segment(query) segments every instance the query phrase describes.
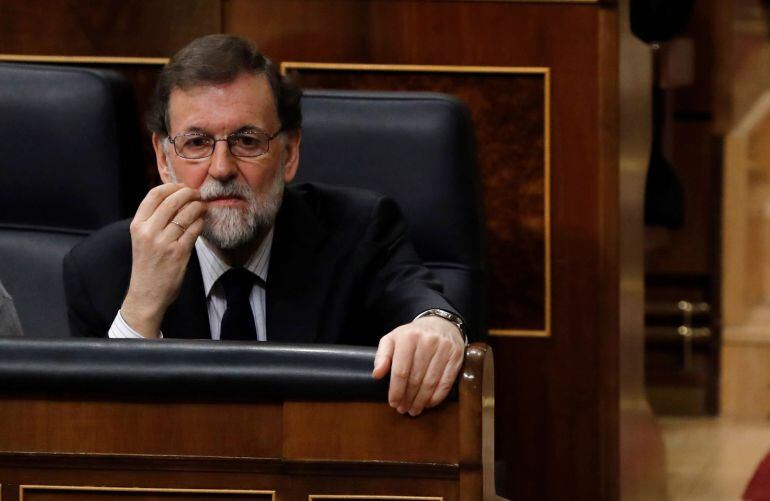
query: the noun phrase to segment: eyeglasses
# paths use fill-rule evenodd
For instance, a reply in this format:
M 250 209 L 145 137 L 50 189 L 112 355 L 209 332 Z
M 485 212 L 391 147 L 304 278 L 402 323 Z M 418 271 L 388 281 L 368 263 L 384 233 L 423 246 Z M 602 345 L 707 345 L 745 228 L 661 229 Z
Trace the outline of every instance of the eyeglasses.
M 231 134 L 224 138 L 217 138 L 201 133 L 184 133 L 168 139 L 174 148 L 177 155 L 186 159 L 204 159 L 213 155 L 217 142 L 226 141 L 230 152 L 234 157 L 252 158 L 261 156 L 268 153 L 270 142 L 282 132 L 282 128 L 272 135 L 259 131 L 239 132 Z

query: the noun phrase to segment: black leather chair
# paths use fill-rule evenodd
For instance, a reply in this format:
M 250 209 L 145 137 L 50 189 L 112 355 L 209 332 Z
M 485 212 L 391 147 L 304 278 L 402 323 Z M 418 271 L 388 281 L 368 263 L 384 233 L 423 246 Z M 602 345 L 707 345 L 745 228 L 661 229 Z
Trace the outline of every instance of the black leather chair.
M 476 337 L 484 332 L 482 319 L 483 227 L 479 199 L 478 179 L 475 163 L 474 137 L 469 112 L 463 103 L 448 95 L 418 92 L 371 92 L 307 90 L 302 100 L 303 130 L 300 164 L 296 182 L 311 181 L 370 189 L 390 196 L 399 204 L 410 227 L 410 236 L 423 260 L 445 285 L 445 293 L 458 308 Z
M 139 161 L 138 127 L 131 89 L 125 79 L 113 72 L 70 67 L 0 64 L 0 223 L 0 279 L 14 299 L 25 335 L 36 337 L 68 336 L 67 321 L 61 275 L 61 258 L 74 244 L 91 231 L 132 213 L 146 185 L 144 172 Z

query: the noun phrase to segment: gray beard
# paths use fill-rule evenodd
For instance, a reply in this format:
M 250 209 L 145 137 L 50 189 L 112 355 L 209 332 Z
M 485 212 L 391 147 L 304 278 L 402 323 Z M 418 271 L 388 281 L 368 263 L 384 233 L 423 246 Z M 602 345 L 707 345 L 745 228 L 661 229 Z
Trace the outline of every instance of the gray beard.
M 285 184 L 283 178 L 283 167 L 277 173 L 269 192 L 264 197 L 257 197 L 248 185 L 241 181 L 233 179 L 225 183 L 209 178 L 200 186 L 201 200 L 205 202 L 219 197 L 238 197 L 248 204 L 245 210 L 238 207 L 215 207 L 209 206 L 204 217 L 204 227 L 202 235 L 209 243 L 222 250 L 233 250 L 251 243 L 263 229 L 266 230 L 272 227 L 281 204 Z M 171 164 L 169 163 L 171 177 L 173 182 L 178 182 L 176 174 Z
M 204 218 L 204 227 L 202 236 L 215 246 L 224 250 L 234 250 L 252 242 L 262 230 L 267 230 L 273 226 L 283 196 L 284 184 L 280 171 L 269 191 L 264 197 L 257 197 L 250 187 L 241 181 L 233 180 L 223 183 L 213 179 L 207 180 L 200 188 L 201 198 L 204 202 L 215 198 L 226 197 L 235 197 L 243 199 L 248 204 L 245 210 L 238 207 L 215 207 L 209 206 Z

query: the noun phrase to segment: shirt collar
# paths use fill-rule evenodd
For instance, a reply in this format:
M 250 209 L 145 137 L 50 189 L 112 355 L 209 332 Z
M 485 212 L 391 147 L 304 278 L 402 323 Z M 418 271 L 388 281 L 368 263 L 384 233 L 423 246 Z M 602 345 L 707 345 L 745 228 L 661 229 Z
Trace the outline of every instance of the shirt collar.
M 212 289 L 221 275 L 232 268 L 221 260 L 206 244 L 202 236 L 196 238 L 195 247 L 200 265 L 205 294 L 208 299 Z M 243 266 L 266 282 L 273 238 L 273 228 L 271 228 L 256 251 L 252 255 Z

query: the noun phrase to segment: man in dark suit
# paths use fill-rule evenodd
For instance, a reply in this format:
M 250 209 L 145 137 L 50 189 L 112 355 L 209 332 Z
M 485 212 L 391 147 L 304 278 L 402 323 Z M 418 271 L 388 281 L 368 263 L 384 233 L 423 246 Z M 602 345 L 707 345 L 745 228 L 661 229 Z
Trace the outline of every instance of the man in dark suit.
M 421 263 L 406 238 L 404 224 L 394 202 L 369 192 L 316 185 L 286 186 L 298 171 L 301 134 L 300 94 L 250 42 L 233 36 L 215 35 L 195 40 L 173 57 L 160 76 L 154 108 L 149 120 L 162 185 L 150 190 L 131 221 L 112 225 L 83 242 L 65 258 L 64 273 L 71 327 L 76 335 L 140 338 L 172 337 L 342 343 L 378 345 L 373 377 L 380 378 L 391 372 L 389 403 L 400 412 L 415 415 L 445 399 L 460 369 L 465 343 L 462 320 L 440 293 L 441 287 Z

